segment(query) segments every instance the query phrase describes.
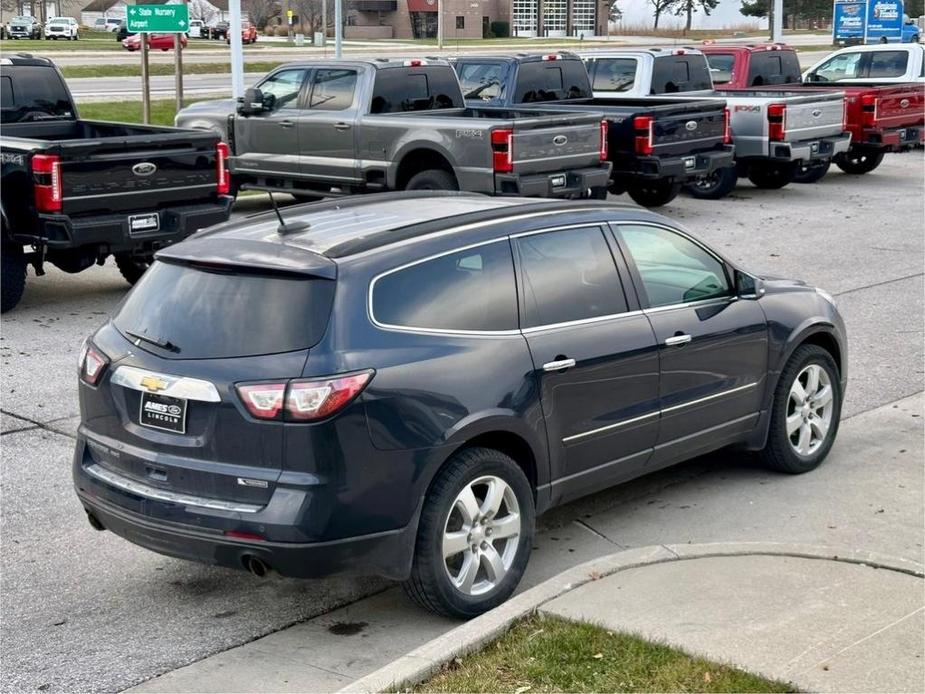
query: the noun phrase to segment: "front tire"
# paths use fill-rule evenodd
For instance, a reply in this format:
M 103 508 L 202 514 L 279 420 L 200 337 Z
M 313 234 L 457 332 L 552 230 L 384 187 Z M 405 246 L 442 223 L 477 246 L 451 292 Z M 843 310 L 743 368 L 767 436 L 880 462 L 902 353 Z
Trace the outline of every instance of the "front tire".
M 633 201 L 644 207 L 650 208 L 663 206 L 672 201 L 681 192 L 682 184 L 664 180 L 648 182 L 634 183 L 627 186 L 627 192 Z
M 792 474 L 805 473 L 818 467 L 830 451 L 838 430 L 842 401 L 842 395 L 839 371 L 831 354 L 817 345 L 802 345 L 795 350 L 781 374 L 773 399 L 770 425 L 767 442 L 760 455 L 764 464 L 775 470 Z
M 757 188 L 770 190 L 783 188 L 793 180 L 796 168 L 794 164 L 789 163 L 777 163 L 755 164 L 749 167 L 748 178 Z
M 451 173 L 441 169 L 432 169 L 420 172 L 411 177 L 405 187 L 405 190 L 435 190 L 456 191 L 459 189 L 458 184 L 455 178 Z
M 0 252 L 0 312 L 5 313 L 14 308 L 22 298 L 25 287 L 27 263 L 21 248 L 14 246 L 4 246 Z
M 134 285 L 140 280 L 144 273 L 150 266 L 154 258 L 145 258 L 125 253 L 115 255 L 115 261 L 118 268 L 123 277 L 130 285 Z
M 884 151 L 873 151 L 858 149 L 843 154 L 836 158 L 835 163 L 844 173 L 855 175 L 861 175 L 866 174 L 874 170 L 882 163 L 884 156 Z
M 426 609 L 445 616 L 466 619 L 474 617 L 499 605 L 509 598 L 520 582 L 532 549 L 535 515 L 532 489 L 523 472 L 510 457 L 494 449 L 472 448 L 456 453 L 438 474 L 426 496 L 419 523 L 411 574 L 402 587 L 410 598 Z
M 794 174 L 793 181 L 797 183 L 808 184 L 815 183 L 822 179 L 830 169 L 831 161 L 829 160 L 821 163 L 798 165 Z
M 694 198 L 701 199 L 717 200 L 726 197 L 735 189 L 738 179 L 737 167 L 732 166 L 720 169 L 701 179 L 685 186 L 686 191 Z

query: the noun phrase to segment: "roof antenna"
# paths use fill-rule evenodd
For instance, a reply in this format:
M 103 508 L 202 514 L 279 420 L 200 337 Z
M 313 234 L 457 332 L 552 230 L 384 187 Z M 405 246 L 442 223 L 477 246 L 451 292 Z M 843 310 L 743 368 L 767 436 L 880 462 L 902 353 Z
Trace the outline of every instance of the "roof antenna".
M 272 205 L 279 222 L 277 233 L 283 235 L 304 231 L 310 229 L 310 224 L 306 221 L 297 221 L 286 223 L 281 213 L 272 191 L 267 191 Z

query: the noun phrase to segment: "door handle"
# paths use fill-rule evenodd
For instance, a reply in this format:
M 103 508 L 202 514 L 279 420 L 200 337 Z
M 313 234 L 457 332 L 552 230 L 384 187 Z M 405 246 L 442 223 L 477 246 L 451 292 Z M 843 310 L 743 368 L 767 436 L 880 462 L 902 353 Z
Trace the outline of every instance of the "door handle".
M 334 124 L 334 128 L 342 131 L 349 130 L 352 126 L 348 123 L 342 122 L 338 122 Z
M 567 358 L 548 362 L 543 365 L 543 370 L 546 372 L 554 372 L 564 370 L 573 367 L 576 363 L 575 359 Z
M 293 127 L 294 123 L 293 121 L 289 120 L 283 120 L 278 122 L 279 125 L 284 128 L 289 128 Z
M 677 346 L 685 344 L 691 342 L 692 338 L 690 334 L 677 334 L 664 340 L 664 344 L 667 346 Z

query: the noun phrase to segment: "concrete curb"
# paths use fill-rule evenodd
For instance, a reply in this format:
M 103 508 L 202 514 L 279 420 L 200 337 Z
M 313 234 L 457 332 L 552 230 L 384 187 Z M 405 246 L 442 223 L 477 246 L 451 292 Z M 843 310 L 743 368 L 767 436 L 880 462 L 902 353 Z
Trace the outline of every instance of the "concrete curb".
M 530 614 L 543 604 L 581 585 L 625 570 L 669 562 L 715 557 L 744 556 L 777 556 L 845 562 L 898 572 L 918 577 L 925 577 L 925 566 L 912 560 L 864 551 L 803 544 L 761 542 L 757 543 L 716 543 L 649 546 L 627 550 L 589 561 L 572 568 L 514 597 L 488 613 L 464 623 L 338 691 L 353 694 L 380 692 L 414 685 L 432 676 L 446 663 L 475 651 L 504 633 L 511 623 Z

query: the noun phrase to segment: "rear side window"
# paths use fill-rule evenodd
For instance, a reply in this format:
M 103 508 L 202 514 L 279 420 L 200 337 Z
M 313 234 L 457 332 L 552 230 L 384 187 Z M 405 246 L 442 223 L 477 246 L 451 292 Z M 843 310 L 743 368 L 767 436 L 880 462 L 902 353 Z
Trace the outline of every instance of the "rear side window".
M 500 97 L 502 89 L 502 81 L 503 65 L 498 63 L 459 63 L 456 68 L 464 98 L 490 100 Z
M 272 275 L 206 270 L 158 260 L 144 275 L 119 308 L 113 319 L 116 328 L 132 341 L 136 339 L 130 333 L 169 342 L 176 347 L 163 355 L 178 358 L 225 358 L 287 352 L 313 347 L 321 338 L 327 325 L 333 298 L 335 281 L 287 275 Z M 150 344 L 143 342 L 145 349 L 152 349 Z
M 514 103 L 530 103 L 591 97 L 590 81 L 583 63 L 579 60 L 557 60 L 555 61 L 537 61 L 521 63 L 518 69 Z
M 40 66 L 17 65 L 8 66 L 1 78 L 3 91 L 0 103 L 0 122 L 7 123 L 42 120 L 52 118 L 75 118 L 71 102 L 63 82 L 56 71 L 52 68 Z
M 410 328 L 457 331 L 504 331 L 518 329 L 516 290 L 510 244 L 504 240 L 437 257 L 384 275 L 375 281 L 372 292 L 372 312 L 376 321 L 385 325 Z
M 870 64 L 868 77 L 873 78 L 884 78 L 899 77 L 904 75 L 907 68 L 909 53 L 905 51 L 878 51 L 870 53 Z
M 708 90 L 712 88 L 712 82 L 707 62 L 703 55 L 685 55 L 681 56 L 667 56 L 655 57 L 654 62 L 651 94 L 663 94 L 702 90 Z
M 732 81 L 735 61 L 735 56 L 731 54 L 708 54 L 706 57 L 708 62 L 713 84 L 718 85 L 726 84 Z
M 784 77 L 783 83 L 787 84 L 794 83 L 798 83 L 802 81 L 802 69 L 800 65 L 799 60 L 795 52 L 789 51 L 785 51 L 781 53 L 782 73 Z
M 373 95 L 370 107 L 370 113 L 379 114 L 438 109 L 461 108 L 464 104 L 458 82 L 452 68 L 442 66 L 430 68 L 389 68 L 377 70 Z
M 600 227 L 587 227 L 550 232 L 522 237 L 516 240 L 522 276 L 525 327 L 549 325 L 622 313 L 627 311 L 627 304 L 613 258 Z
M 593 78 L 592 87 L 594 92 L 622 92 L 629 91 L 634 85 L 637 66 L 637 60 L 633 58 L 600 58 L 592 60 Z
M 310 102 L 310 108 L 318 110 L 344 110 L 352 106 L 358 73 L 354 70 L 336 69 L 317 69 L 314 74 Z

